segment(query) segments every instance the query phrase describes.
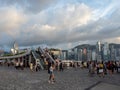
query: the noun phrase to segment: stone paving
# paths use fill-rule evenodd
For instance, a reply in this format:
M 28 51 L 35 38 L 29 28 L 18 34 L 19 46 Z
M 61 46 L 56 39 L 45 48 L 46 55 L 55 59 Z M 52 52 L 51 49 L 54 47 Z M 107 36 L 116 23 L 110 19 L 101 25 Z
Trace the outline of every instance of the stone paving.
M 8 67 L 0 66 L 0 90 L 89 90 L 89 88 L 99 82 L 101 82 L 114 85 L 120 86 L 120 73 L 117 74 L 117 73 L 111 76 L 112 75 L 107 75 L 103 78 L 96 75 L 95 75 L 92 77 L 91 78 L 88 74 L 88 70 L 86 69 L 79 69 L 81 68 L 73 69 L 75 68 L 65 69 L 63 72 L 55 71 L 54 72 L 56 78 L 56 82 L 53 84 L 49 84 L 48 82 L 48 78 L 49 76 L 46 70 L 42 70 L 38 72 L 31 72 L 28 67 L 23 70 L 17 70 L 13 67 Z
M 120 90 L 120 86 L 111 84 L 105 83 L 101 83 L 103 82 L 100 83 L 97 85 L 89 89 L 90 90 Z

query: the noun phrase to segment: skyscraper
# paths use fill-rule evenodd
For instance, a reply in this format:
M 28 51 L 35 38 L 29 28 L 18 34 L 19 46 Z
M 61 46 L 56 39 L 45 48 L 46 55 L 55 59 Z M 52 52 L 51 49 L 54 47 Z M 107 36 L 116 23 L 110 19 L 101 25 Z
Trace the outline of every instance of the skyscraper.
M 76 48 L 74 48 L 74 59 L 77 60 L 78 60 L 78 49 Z
M 106 42 L 105 41 L 103 48 L 103 59 L 105 60 L 109 60 L 109 54 L 110 56 L 109 49 L 109 44 Z
M 96 59 L 96 52 L 94 51 L 92 51 L 92 61 L 95 61 Z
M 82 49 L 79 49 L 78 52 L 78 62 L 79 60 L 82 61 L 82 56 L 83 52 L 82 54 Z
M 114 45 L 111 45 L 110 48 L 110 58 L 111 60 L 115 60 L 115 50 Z
M 97 59 L 99 62 L 102 58 L 102 45 L 100 41 L 98 41 L 96 45 L 96 49 Z

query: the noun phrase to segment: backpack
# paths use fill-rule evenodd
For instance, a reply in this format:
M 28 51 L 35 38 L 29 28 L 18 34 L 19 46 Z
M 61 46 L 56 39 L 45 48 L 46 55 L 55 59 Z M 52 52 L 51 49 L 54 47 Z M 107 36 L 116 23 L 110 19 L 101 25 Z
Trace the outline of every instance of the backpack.
M 99 68 L 103 68 L 103 64 L 99 64 Z

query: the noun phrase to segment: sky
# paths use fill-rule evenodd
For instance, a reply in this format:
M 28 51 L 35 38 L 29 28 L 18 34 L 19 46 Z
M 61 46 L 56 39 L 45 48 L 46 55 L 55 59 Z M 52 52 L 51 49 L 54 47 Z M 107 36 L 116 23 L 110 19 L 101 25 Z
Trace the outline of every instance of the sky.
M 17 42 L 19 47 L 31 47 L 38 46 L 47 47 L 51 47 L 63 49 L 69 49 L 81 44 L 96 44 L 97 41 L 112 43 L 120 43 L 120 4 L 119 6 L 120 0 L 0 0 L 0 49 L 8 49 L 12 47 L 14 42 L 16 41 Z

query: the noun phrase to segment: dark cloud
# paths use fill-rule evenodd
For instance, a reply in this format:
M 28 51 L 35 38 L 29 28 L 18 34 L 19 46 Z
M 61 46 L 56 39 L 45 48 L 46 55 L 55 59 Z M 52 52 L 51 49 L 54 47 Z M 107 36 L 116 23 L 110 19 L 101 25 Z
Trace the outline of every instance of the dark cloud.
M 42 10 L 46 9 L 51 6 L 53 5 L 58 1 L 56 0 L 0 0 L 0 5 L 3 6 L 15 6 L 17 8 L 22 8 L 25 13 L 38 13 Z
M 110 39 L 114 41 L 116 38 L 120 37 L 119 32 L 120 34 L 120 17 L 119 19 L 120 13 L 120 8 L 115 8 L 114 12 L 110 13 L 111 14 L 104 12 L 106 13 L 102 14 L 101 11 L 99 13 L 103 15 L 102 18 L 98 13 L 94 13 L 95 15 L 98 14 L 97 20 L 94 16 L 93 14 L 94 9 L 92 9 L 83 3 L 71 4 L 67 4 L 63 6 L 59 7 L 56 7 L 48 10 L 46 9 L 51 7 L 50 6 L 54 7 L 53 4 L 55 5 L 55 3 L 59 1 L 57 0 L 1 0 L 0 3 L 3 7 L 3 9 L 0 9 L 0 32 L 1 30 L 0 36 L 1 42 L 0 40 L 0 45 L 9 45 L 11 46 L 14 41 L 17 41 L 18 45 L 23 47 L 27 46 L 31 46 L 45 44 L 52 46 L 58 46 L 62 45 L 64 48 L 64 44 L 66 45 L 69 43 L 73 43 L 77 42 L 84 43 L 91 43 L 95 42 L 99 40 L 105 40 L 103 41 Z M 13 4 L 13 9 L 9 8 L 9 6 L 12 6 Z M 22 8 L 23 11 L 22 11 L 17 8 Z M 35 13 L 33 14 L 25 14 L 27 13 Z M 5 10 L 4 8 L 5 5 Z M 5 17 L 7 18 L 2 18 Z M 76 44 L 71 44 L 74 45 Z

